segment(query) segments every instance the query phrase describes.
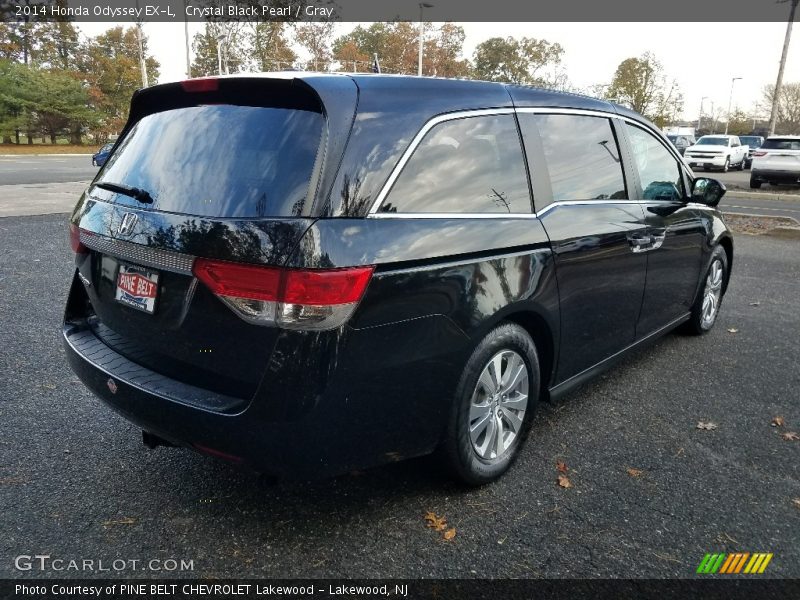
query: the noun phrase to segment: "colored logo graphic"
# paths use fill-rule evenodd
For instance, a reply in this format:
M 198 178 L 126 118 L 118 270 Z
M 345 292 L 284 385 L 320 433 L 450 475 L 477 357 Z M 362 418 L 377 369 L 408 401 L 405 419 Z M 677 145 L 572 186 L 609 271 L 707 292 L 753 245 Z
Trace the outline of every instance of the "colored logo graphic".
M 746 553 L 722 553 L 706 554 L 697 569 L 696 573 L 701 574 L 762 574 L 773 557 L 772 553 Z

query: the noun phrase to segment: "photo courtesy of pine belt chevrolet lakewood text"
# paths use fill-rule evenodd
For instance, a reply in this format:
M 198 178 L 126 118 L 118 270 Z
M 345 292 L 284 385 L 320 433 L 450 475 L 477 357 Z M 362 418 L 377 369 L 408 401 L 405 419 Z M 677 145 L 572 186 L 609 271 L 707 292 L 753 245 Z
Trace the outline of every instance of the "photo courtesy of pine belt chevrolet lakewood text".
M 316 478 L 435 452 L 456 478 L 473 485 L 492 481 L 506 471 L 520 452 L 538 404 L 560 398 L 636 348 L 676 328 L 699 335 L 714 327 L 733 264 L 733 240 L 716 207 L 726 189 L 717 180 L 696 177 L 667 138 L 639 114 L 598 99 L 500 83 L 396 76 L 286 73 L 186 80 L 150 87 L 134 94 L 128 121 L 100 172 L 77 203 L 69 225 L 76 266 L 65 311 L 63 337 L 70 366 L 97 396 L 143 430 L 145 444 L 184 446 L 282 478 Z

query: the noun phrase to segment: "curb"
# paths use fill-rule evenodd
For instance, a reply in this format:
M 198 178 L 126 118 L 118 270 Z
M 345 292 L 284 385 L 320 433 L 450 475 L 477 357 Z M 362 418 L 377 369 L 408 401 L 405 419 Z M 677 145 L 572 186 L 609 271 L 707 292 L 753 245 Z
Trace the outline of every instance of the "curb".
M 800 192 L 794 193 L 780 193 L 758 192 L 740 191 L 736 188 L 728 188 L 726 196 L 729 197 L 737 197 L 751 199 L 789 201 L 800 201 Z
M 790 217 L 781 215 L 768 215 L 754 214 L 744 213 L 729 211 L 722 210 L 723 215 L 729 215 L 739 217 L 752 218 L 773 219 L 790 220 L 795 222 L 797 227 L 800 228 L 800 221 L 794 217 Z M 783 227 L 782 225 L 777 228 Z

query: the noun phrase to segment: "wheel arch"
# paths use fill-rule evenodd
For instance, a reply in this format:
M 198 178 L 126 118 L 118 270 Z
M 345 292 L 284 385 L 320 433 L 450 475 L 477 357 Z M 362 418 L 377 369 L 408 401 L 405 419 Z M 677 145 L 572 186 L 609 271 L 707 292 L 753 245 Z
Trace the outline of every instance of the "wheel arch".
M 723 292 L 724 293 L 727 289 L 733 264 L 733 241 L 731 237 L 727 235 L 719 237 L 718 243 L 725 251 L 728 264 L 727 273 L 726 271 Z
M 549 400 L 548 389 L 554 373 L 556 348 L 554 335 L 546 319 L 536 312 L 529 309 L 524 309 L 504 315 L 503 321 L 514 323 L 523 328 L 531 337 L 534 341 L 539 359 L 540 377 L 540 400 Z

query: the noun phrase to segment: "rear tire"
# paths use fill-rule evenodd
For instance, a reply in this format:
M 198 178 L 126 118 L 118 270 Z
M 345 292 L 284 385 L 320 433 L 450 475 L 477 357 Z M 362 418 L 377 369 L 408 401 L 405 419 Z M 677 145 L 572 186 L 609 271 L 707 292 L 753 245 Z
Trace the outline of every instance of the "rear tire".
M 741 171 L 745 170 L 746 158 L 742 158 L 742 159 L 740 162 L 737 167 L 737 170 Z
M 749 185 L 751 189 L 758 189 L 762 186 L 762 182 L 755 179 L 751 176 Z
M 459 382 L 445 435 L 438 452 L 440 457 L 455 478 L 470 485 L 482 485 L 499 478 L 515 461 L 526 437 L 539 399 L 540 377 L 537 350 L 531 337 L 521 326 L 511 323 L 503 323 L 491 331 L 477 346 L 468 360 Z
M 724 293 L 728 275 L 728 257 L 723 247 L 716 246 L 712 253 L 711 260 L 705 274 L 702 287 L 691 310 L 691 317 L 684 327 L 686 332 L 696 335 L 701 335 L 711 330 L 716 322 Z

